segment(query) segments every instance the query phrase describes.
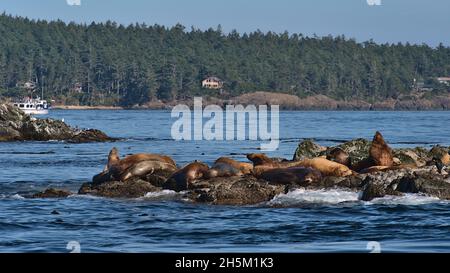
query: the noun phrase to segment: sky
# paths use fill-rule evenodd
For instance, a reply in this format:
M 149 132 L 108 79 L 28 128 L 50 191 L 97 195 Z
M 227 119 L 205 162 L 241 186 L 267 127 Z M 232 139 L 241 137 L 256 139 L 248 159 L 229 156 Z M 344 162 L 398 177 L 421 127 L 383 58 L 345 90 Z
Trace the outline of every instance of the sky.
M 126 25 L 137 22 L 151 25 L 156 24 L 171 26 L 180 23 L 189 28 L 193 26 L 200 29 L 215 28 L 220 24 L 226 33 L 234 29 L 241 33 L 258 30 L 265 31 L 300 33 L 309 36 L 341 35 L 361 41 L 373 40 L 380 43 L 387 43 L 407 42 L 435 46 L 441 43 L 450 47 L 450 0 L 444 0 L 0 0 L 0 11 L 9 14 L 38 19 L 58 19 L 86 23 L 110 20 Z

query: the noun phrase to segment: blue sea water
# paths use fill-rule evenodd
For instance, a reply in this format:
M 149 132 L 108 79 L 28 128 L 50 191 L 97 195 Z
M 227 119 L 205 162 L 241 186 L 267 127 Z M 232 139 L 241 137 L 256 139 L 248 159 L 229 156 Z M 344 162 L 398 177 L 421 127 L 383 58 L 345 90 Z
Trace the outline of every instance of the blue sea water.
M 211 163 L 220 156 L 229 156 L 245 161 L 245 154 L 259 151 L 260 141 L 173 141 L 170 132 L 174 120 L 167 111 L 81 111 L 53 110 L 49 116 L 83 128 L 96 128 L 122 140 L 112 143 L 70 144 L 62 142 L 28 142 L 0 143 L 0 252 L 70 252 L 66 249 L 68 242 L 78 242 L 83 252 L 369 252 L 368 242 L 376 241 L 384 252 L 450 252 L 450 206 L 448 202 L 421 195 L 409 195 L 401 197 L 388 197 L 368 202 L 359 201 L 357 193 L 341 191 L 297 191 L 279 196 L 267 203 L 255 206 L 237 207 L 194 204 L 171 191 L 131 200 L 116 200 L 76 195 L 60 200 L 23 199 L 24 195 L 53 187 L 66 189 L 76 192 L 81 184 L 88 181 L 104 167 L 109 150 L 115 145 L 123 155 L 140 152 L 170 154 L 180 166 L 196 159 Z M 299 141 L 305 138 L 312 138 L 322 145 L 335 145 L 354 138 L 371 138 L 378 129 L 393 147 L 431 146 L 438 144 L 450 146 L 450 112 L 281 112 L 280 117 L 280 148 L 269 155 L 291 158 Z

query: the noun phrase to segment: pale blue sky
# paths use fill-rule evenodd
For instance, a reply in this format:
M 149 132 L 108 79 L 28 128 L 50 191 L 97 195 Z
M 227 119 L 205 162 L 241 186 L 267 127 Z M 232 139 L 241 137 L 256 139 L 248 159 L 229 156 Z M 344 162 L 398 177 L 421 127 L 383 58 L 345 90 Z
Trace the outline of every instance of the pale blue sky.
M 361 41 L 372 39 L 378 42 L 397 42 L 426 43 L 434 46 L 442 42 L 446 45 L 450 45 L 450 0 L 381 0 L 382 6 L 369 6 L 366 0 L 81 0 L 81 6 L 68 6 L 65 0 L 0 0 L 0 11 L 4 11 L 9 14 L 46 19 L 61 19 L 65 21 L 87 22 L 112 20 L 125 24 L 136 22 L 144 22 L 148 24 L 156 23 L 168 26 L 180 23 L 188 27 L 193 26 L 203 29 L 221 24 L 225 32 L 235 29 L 242 33 L 256 30 L 282 32 L 287 29 L 290 33 L 302 33 L 309 36 L 315 34 L 321 36 L 330 34 L 335 35 L 343 34 Z

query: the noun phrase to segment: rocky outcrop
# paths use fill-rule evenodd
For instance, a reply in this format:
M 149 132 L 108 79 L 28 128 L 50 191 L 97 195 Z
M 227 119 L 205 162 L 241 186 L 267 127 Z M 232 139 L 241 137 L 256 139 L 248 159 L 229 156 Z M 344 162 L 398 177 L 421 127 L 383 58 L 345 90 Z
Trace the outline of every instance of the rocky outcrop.
M 309 139 L 302 141 L 298 146 L 295 152 L 293 160 L 296 161 L 304 160 L 305 159 L 317 157 L 321 155 L 325 150 L 326 152 L 326 147 L 323 147 L 315 143 L 312 140 Z
M 420 193 L 444 199 L 450 200 L 450 178 L 447 172 L 449 149 L 445 147 L 437 146 L 429 150 L 423 148 L 403 149 L 391 149 L 382 138 L 378 132 L 372 142 L 362 139 L 353 140 L 334 147 L 322 147 L 309 140 L 300 143 L 294 155 L 294 159 L 310 160 L 326 160 L 318 157 L 329 157 L 333 155 L 341 154 L 358 163 L 370 159 L 372 164 L 383 164 L 368 172 L 353 172 L 350 176 L 336 177 L 318 169 L 280 167 L 284 164 L 274 164 L 278 166 L 258 174 L 255 168 L 251 174 L 237 176 L 217 177 L 196 175 L 208 170 L 208 166 L 196 161 L 179 170 L 171 169 L 152 170 L 145 176 L 140 175 L 124 181 L 117 181 L 117 177 L 106 171 L 95 176 L 92 183 L 86 183 L 79 189 L 79 194 L 88 194 L 112 198 L 133 198 L 145 196 L 148 192 L 159 192 L 163 190 L 181 191 L 185 197 L 194 202 L 218 205 L 254 205 L 272 200 L 276 195 L 300 188 L 315 190 L 342 189 L 361 193 L 361 200 L 368 201 L 388 195 L 402 195 L 406 193 Z M 247 155 L 257 165 L 257 158 L 261 161 L 275 162 L 263 154 Z M 176 185 L 170 182 L 171 178 L 185 182 L 183 189 L 179 189 Z M 129 167 L 136 167 L 132 163 Z M 180 174 L 179 178 L 173 174 Z
M 113 141 L 114 139 L 109 137 L 104 133 L 98 130 L 92 129 L 85 130 L 73 128 L 61 121 L 50 119 L 39 119 L 28 115 L 19 109 L 11 105 L 5 104 L 0 104 L 0 142 L 5 141 L 48 141 L 52 140 L 61 141 L 65 141 L 73 143 L 100 142 Z
M 44 199 L 59 198 L 65 198 L 73 194 L 69 191 L 56 189 L 52 188 L 49 188 L 42 192 L 36 193 L 29 197 L 35 199 L 40 199 L 40 198 Z
M 199 182 L 194 184 L 188 195 L 189 198 L 195 202 L 208 203 L 216 205 L 252 205 L 262 203 L 271 200 L 277 195 L 285 192 L 286 188 L 284 185 L 277 185 L 269 184 L 267 181 L 259 180 L 252 176 L 245 176 L 243 177 L 215 178 Z
M 387 172 L 382 172 L 368 175 L 363 182 L 362 188 L 363 194 L 361 200 L 368 201 L 388 195 L 401 195 L 405 193 L 421 193 L 432 196 L 437 197 L 441 199 L 450 200 L 450 181 L 448 175 L 443 175 L 439 173 L 435 167 L 428 167 L 424 168 L 418 169 L 411 170 L 413 169 L 392 170 Z
M 125 182 L 119 181 L 110 181 L 98 184 L 90 183 L 86 183 L 81 186 L 78 193 L 83 195 L 87 194 L 97 196 L 111 198 L 136 198 L 145 196 L 145 194 L 152 192 L 157 192 L 162 191 L 162 188 L 154 186 L 150 182 L 140 179 L 133 179 Z

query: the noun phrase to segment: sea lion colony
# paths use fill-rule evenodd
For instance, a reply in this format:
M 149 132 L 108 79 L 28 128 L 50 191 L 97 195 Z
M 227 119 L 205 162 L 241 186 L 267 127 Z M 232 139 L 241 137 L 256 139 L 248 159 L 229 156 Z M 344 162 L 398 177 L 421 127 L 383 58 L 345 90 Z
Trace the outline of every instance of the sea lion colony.
M 206 180 L 217 177 L 251 176 L 276 184 L 307 186 L 329 176 L 338 177 L 346 177 L 356 175 L 360 173 L 369 173 L 392 170 L 403 168 L 413 168 L 418 166 L 395 164 L 392 150 L 385 141 L 381 133 L 377 132 L 374 137 L 367 158 L 359 162 L 353 163 L 346 152 L 338 148 L 333 150 L 325 156 L 295 161 L 273 159 L 264 154 L 250 154 L 246 157 L 253 163 L 239 162 L 230 158 L 222 157 L 216 160 L 212 167 L 197 161 L 178 169 L 174 160 L 167 156 L 154 154 L 139 154 L 131 155 L 121 159 L 117 149 L 113 148 L 109 155 L 107 165 L 102 173 L 94 177 L 93 182 L 98 183 L 109 181 L 120 181 L 125 183 L 132 178 L 139 178 L 164 172 L 169 177 L 161 182 L 163 188 L 178 191 L 183 191 L 189 189 L 197 183 Z M 438 153 L 431 164 L 446 165 L 450 164 L 448 153 L 440 156 Z

